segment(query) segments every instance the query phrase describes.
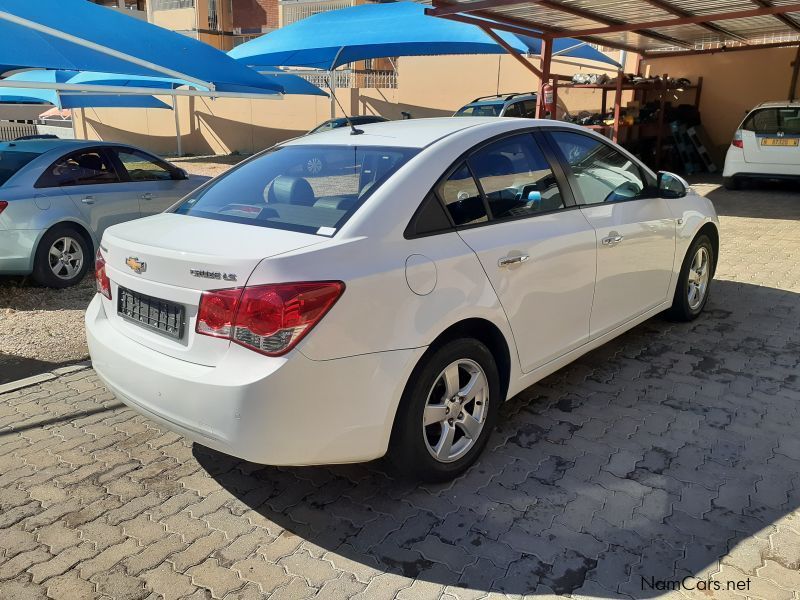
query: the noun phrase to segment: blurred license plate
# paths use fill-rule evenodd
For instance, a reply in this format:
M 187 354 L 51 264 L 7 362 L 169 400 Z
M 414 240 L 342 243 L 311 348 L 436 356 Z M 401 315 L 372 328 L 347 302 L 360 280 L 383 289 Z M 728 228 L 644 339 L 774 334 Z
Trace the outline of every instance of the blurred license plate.
M 800 143 L 800 139 L 796 138 L 761 138 L 761 146 L 796 146 Z
M 181 305 L 135 292 L 119 286 L 118 291 L 118 312 L 122 317 L 135 323 L 145 328 L 153 330 L 176 339 L 182 338 L 185 321 L 185 308 Z

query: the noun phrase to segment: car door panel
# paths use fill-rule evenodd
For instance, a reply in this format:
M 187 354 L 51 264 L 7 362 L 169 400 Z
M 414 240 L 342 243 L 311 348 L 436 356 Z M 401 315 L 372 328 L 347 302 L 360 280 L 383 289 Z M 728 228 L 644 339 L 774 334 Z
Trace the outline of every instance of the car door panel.
M 474 251 L 495 291 L 509 321 L 517 348 L 522 372 L 529 372 L 586 343 L 589 338 L 589 320 L 594 292 L 596 257 L 595 231 L 575 204 L 560 171 L 556 171 L 531 134 L 516 134 L 490 143 L 477 149 L 440 184 L 437 191 L 465 243 Z
M 594 291 L 596 246 L 594 230 L 579 210 L 565 210 L 530 218 L 460 231 L 460 235 L 475 253 L 494 288 L 509 320 L 518 350 L 522 372 L 529 372 L 586 343 L 589 338 L 589 319 Z M 526 258 L 521 261 L 503 265 L 502 259 Z
M 655 183 L 634 159 L 597 137 L 579 131 L 552 131 L 548 136 L 554 148 L 561 153 L 575 195 L 581 206 L 581 211 L 595 231 L 597 252 L 596 283 L 590 323 L 590 338 L 595 339 L 666 302 L 673 273 L 675 250 L 676 223 L 666 201 L 655 192 Z
M 146 216 L 162 212 L 190 191 L 186 179 L 176 179 L 174 167 L 162 160 L 137 149 L 120 146 L 116 146 L 111 149 L 117 162 L 118 167 L 127 181 L 125 185 L 138 196 L 141 215 Z

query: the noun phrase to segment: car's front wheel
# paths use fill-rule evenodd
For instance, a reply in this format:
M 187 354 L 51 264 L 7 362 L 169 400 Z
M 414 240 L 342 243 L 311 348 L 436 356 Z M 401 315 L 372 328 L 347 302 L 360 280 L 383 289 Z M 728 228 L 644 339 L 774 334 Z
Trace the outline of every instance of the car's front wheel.
M 72 227 L 63 225 L 54 227 L 45 233 L 38 245 L 34 261 L 33 278 L 41 285 L 53 288 L 62 288 L 74 285 L 81 281 L 90 265 L 92 258 L 90 247 L 84 236 Z
M 714 248 L 708 236 L 702 233 L 695 238 L 686 255 L 680 272 L 672 305 L 667 313 L 670 318 L 680 321 L 690 321 L 698 317 L 707 302 L 715 264 Z
M 486 444 L 494 426 L 501 398 L 499 373 L 494 358 L 484 343 L 474 339 L 458 339 L 445 344 L 426 357 L 411 376 L 398 409 L 388 457 L 396 468 L 404 474 L 427 481 L 443 481 L 456 477 L 473 464 Z

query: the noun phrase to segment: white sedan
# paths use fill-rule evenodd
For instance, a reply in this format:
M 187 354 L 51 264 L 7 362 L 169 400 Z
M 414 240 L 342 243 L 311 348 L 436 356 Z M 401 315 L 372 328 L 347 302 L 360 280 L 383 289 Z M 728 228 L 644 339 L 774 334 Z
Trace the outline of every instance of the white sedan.
M 583 354 L 664 310 L 680 321 L 697 318 L 706 302 L 719 248 L 718 222 L 712 205 L 673 174 L 654 174 L 624 150 L 588 130 L 559 122 L 494 118 L 456 119 L 448 118 L 378 123 L 299 138 L 258 154 L 196 191 L 163 214 L 108 228 L 95 263 L 98 292 L 86 315 L 88 341 L 95 371 L 120 399 L 143 414 L 201 444 L 261 464 L 300 465 L 365 461 L 387 455 L 400 470 L 430 481 L 455 477 L 476 460 L 493 428 L 502 402 Z M 321 156 L 324 168 L 311 175 L 305 164 Z

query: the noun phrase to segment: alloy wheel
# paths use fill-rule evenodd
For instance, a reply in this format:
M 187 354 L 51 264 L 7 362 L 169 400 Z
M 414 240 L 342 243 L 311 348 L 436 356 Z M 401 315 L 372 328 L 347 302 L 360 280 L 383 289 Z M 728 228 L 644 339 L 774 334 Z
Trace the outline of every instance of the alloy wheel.
M 460 359 L 447 366 L 436 379 L 429 393 L 423 413 L 423 434 L 428 451 L 437 461 L 445 463 L 453 462 L 464 456 L 476 443 L 482 432 L 488 416 L 489 388 L 486 375 L 479 364 L 469 359 Z
M 702 304 L 705 298 L 707 292 L 710 274 L 710 259 L 708 250 L 701 245 L 697 250 L 691 262 L 688 274 L 688 284 L 687 289 L 688 303 L 691 310 L 697 310 Z
M 51 270 L 56 277 L 63 280 L 69 280 L 74 278 L 80 273 L 84 260 L 84 254 L 78 241 L 74 237 L 65 236 L 55 240 L 49 249 L 48 258 L 48 262 Z

